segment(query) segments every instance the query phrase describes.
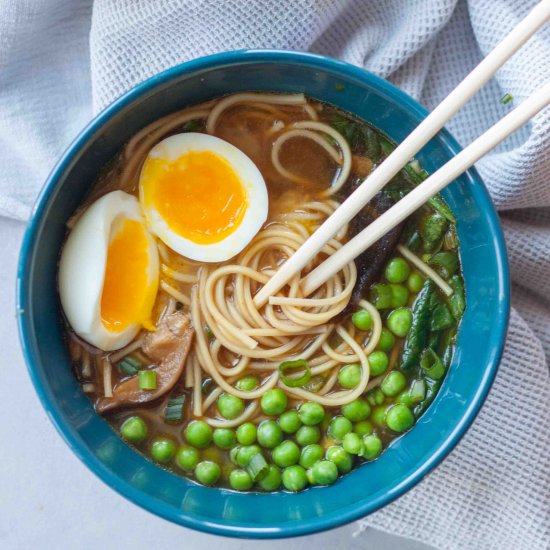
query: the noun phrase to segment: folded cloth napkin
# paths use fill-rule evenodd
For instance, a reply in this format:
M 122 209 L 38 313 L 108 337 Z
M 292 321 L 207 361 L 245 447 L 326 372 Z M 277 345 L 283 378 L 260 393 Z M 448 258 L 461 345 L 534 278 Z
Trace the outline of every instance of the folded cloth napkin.
M 349 61 L 389 79 L 432 109 L 488 51 L 536 4 L 526 0 L 362 0 L 278 0 L 94 0 L 0 0 L 0 167 L 0 214 L 25 220 L 40 185 L 57 156 L 87 119 L 133 85 L 168 67 L 205 54 L 237 48 L 281 48 L 313 51 Z M 546 110 L 477 165 L 501 214 L 509 249 L 514 284 L 513 309 L 505 353 L 497 378 L 486 403 L 471 429 L 439 468 L 398 501 L 359 522 L 360 530 L 370 525 L 447 549 L 549 549 L 550 537 L 550 384 L 547 359 L 550 354 L 550 110 Z M 550 27 L 538 33 L 447 126 L 466 145 L 550 77 Z M 514 96 L 513 104 L 503 105 L 498 100 L 506 91 Z

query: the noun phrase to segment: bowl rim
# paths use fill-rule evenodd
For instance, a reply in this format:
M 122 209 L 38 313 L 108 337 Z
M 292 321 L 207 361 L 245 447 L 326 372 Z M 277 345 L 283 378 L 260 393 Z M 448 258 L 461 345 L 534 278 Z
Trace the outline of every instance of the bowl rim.
M 174 523 L 210 534 L 234 537 L 260 539 L 300 536 L 327 530 L 361 518 L 385 506 L 412 488 L 438 465 L 458 443 L 473 422 L 485 400 L 495 378 L 504 348 L 510 312 L 510 279 L 506 247 L 499 219 L 483 181 L 474 166 L 468 171 L 479 186 L 481 203 L 487 223 L 493 234 L 499 278 L 502 288 L 499 298 L 499 310 L 501 314 L 495 321 L 498 333 L 502 335 L 492 352 L 481 383 L 470 401 L 469 406 L 452 431 L 438 446 L 423 465 L 413 470 L 402 483 L 375 500 L 366 500 L 362 505 L 340 509 L 324 516 L 254 529 L 242 529 L 225 521 L 205 520 L 190 513 L 183 515 L 170 505 L 151 498 L 114 474 L 89 451 L 77 435 L 68 430 L 62 414 L 55 401 L 48 394 L 34 366 L 35 362 L 24 313 L 27 302 L 27 287 L 30 268 L 29 253 L 38 234 L 49 196 L 64 172 L 70 167 L 74 157 L 101 126 L 129 104 L 140 99 L 143 95 L 184 75 L 217 67 L 253 62 L 305 64 L 320 70 L 332 70 L 370 83 L 383 93 L 397 100 L 410 112 L 424 119 L 429 112 L 406 93 L 387 81 L 357 66 L 319 54 L 273 49 L 244 49 L 218 53 L 202 57 L 173 66 L 139 83 L 114 101 L 92 119 L 69 145 L 48 176 L 34 204 L 21 245 L 16 284 L 16 314 L 21 345 L 28 372 L 41 403 L 58 432 L 74 453 L 99 479 L 130 501 L 155 514 Z M 461 150 L 460 145 L 444 127 L 437 135 L 454 155 Z

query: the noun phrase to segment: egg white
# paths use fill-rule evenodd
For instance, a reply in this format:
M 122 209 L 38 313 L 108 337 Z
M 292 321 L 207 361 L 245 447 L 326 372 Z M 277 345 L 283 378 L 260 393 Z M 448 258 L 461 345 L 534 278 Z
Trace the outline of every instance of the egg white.
M 268 214 L 268 195 L 264 179 L 256 165 L 240 150 L 231 144 L 219 138 L 206 134 L 190 132 L 171 136 L 163 140 L 150 150 L 148 157 L 152 159 L 161 159 L 174 162 L 185 153 L 207 151 L 212 152 L 226 160 L 237 174 L 247 194 L 248 205 L 240 224 L 230 235 L 215 243 L 206 244 L 196 243 L 174 232 L 156 209 L 146 204 L 143 198 L 143 186 L 140 180 L 140 199 L 150 230 L 160 238 L 166 245 L 183 256 L 200 262 L 219 262 L 228 260 L 241 252 L 257 233 L 265 222 Z
M 141 328 L 141 324 L 136 322 L 119 332 L 107 331 L 101 320 L 101 302 L 109 244 L 113 234 L 125 219 L 135 220 L 143 223 L 147 239 L 148 267 L 149 285 L 158 280 L 159 274 L 158 252 L 153 238 L 147 230 L 138 200 L 133 196 L 121 191 L 114 191 L 103 196 L 86 209 L 73 228 L 62 250 L 59 267 L 59 291 L 62 306 L 67 319 L 75 333 L 92 345 L 105 351 L 111 351 L 125 346 L 135 337 Z

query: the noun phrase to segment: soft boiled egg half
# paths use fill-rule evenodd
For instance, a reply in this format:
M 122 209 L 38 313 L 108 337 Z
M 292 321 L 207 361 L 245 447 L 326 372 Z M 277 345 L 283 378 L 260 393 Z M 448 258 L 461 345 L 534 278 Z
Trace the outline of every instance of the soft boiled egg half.
M 241 151 L 231 144 L 214 136 L 193 132 L 174 135 L 163 140 L 151 149 L 144 163 L 140 177 L 140 199 L 149 227 L 165 244 L 184 257 L 203 262 L 219 262 L 227 260 L 239 253 L 252 239 L 267 219 L 268 209 L 268 196 L 264 179 L 255 164 Z
M 76 334 L 89 343 L 105 351 L 117 350 L 129 343 L 143 327 L 152 329 L 151 314 L 157 294 L 159 275 L 158 251 L 154 239 L 147 229 L 138 200 L 133 196 L 121 191 L 113 191 L 94 202 L 78 220 L 69 235 L 61 254 L 59 269 L 59 284 L 60 298 L 66 317 Z

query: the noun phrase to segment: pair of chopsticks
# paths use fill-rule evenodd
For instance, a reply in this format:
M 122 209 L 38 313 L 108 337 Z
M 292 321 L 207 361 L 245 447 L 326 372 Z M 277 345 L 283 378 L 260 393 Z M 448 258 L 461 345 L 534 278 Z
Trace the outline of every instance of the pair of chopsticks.
M 334 235 L 356 215 L 415 155 L 444 125 L 498 70 L 522 45 L 550 19 L 550 0 L 543 0 L 513 29 L 415 129 L 351 195 L 325 221 L 280 268 L 256 295 L 253 302 L 260 308 L 295 275 L 300 272 Z M 478 160 L 550 103 L 550 83 L 547 83 L 424 181 L 306 276 L 301 285 L 304 297 L 309 295 L 356 257 L 474 164 Z

